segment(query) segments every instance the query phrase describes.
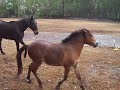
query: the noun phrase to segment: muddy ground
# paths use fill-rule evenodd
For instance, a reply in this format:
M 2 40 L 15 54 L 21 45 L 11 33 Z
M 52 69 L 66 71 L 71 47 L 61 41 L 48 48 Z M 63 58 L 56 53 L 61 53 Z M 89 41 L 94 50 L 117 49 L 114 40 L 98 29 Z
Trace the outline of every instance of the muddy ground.
M 100 47 L 94 48 L 89 46 L 85 46 L 83 49 L 80 59 L 79 67 L 78 69 L 81 75 L 86 90 L 119 90 L 120 88 L 120 50 L 114 51 L 113 48 L 107 47 Z M 22 78 L 21 80 L 17 80 L 16 77 L 17 69 L 16 60 L 15 55 L 16 57 L 16 49 L 15 44 L 13 41 L 7 40 L 3 40 L 3 44 L 2 45 L 3 49 L 6 53 L 6 55 L 4 55 L 0 54 L 0 90 L 39 90 L 38 84 L 33 74 L 31 76 L 32 80 L 32 84 L 27 84 L 26 81 L 28 66 L 31 62 L 31 61 L 27 55 L 27 58 L 22 60 L 23 62 L 24 67 L 23 71 Z M 92 32 L 98 33 L 107 34 L 119 35 L 120 29 L 120 24 L 115 22 L 104 22 L 77 20 L 62 20 L 60 19 L 56 20 L 48 19 L 50 20 L 44 19 L 41 19 L 37 20 L 39 28 L 39 31 L 59 32 L 69 32 L 73 31 L 78 28 L 87 27 L 88 29 L 95 28 L 91 30 L 93 31 Z M 43 90 L 54 90 L 55 86 L 57 83 L 62 77 L 64 72 L 63 67 L 61 67 L 49 66 L 43 63 L 42 65 L 37 72 L 43 83 Z M 78 81 L 75 76 L 73 68 L 72 67 L 67 81 L 64 82 L 61 87 L 61 90 L 80 90 Z M 31 43 L 31 37 L 30 40 L 26 40 L 25 42 L 27 43 Z M 24 33 L 30 33 L 28 32 L 30 31 L 26 32 Z M 4 20 L 8 20 L 8 19 L 4 19 Z M 9 20 L 13 20 L 11 19 L 9 19 Z

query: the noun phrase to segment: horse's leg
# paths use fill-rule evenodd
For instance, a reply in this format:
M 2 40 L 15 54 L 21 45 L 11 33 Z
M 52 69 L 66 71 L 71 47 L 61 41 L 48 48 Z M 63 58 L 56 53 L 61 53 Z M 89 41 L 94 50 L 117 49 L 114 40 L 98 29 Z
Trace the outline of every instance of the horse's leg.
M 23 41 L 22 39 L 20 42 L 22 45 L 26 45 Z
M 17 60 L 17 64 L 18 68 L 17 78 L 19 79 L 21 74 L 22 74 L 23 68 L 21 59 L 19 60 Z
M 64 67 L 65 71 L 64 69 L 64 75 L 63 79 L 59 82 L 58 81 L 58 86 L 57 84 L 56 89 L 59 89 L 61 84 L 66 80 L 67 80 L 68 75 L 70 70 L 70 67 Z
M 3 51 L 1 46 L 2 38 L 0 38 L 0 49 L 2 54 L 5 54 Z
M 41 64 L 41 62 L 37 63 L 39 62 L 36 63 L 34 62 L 30 64 L 27 77 L 27 82 L 30 83 L 31 83 L 31 81 L 30 77 L 31 71 L 32 71 L 37 80 L 39 84 L 40 88 L 42 88 L 42 83 L 38 76 L 37 76 L 36 72 Z
M 19 41 L 15 41 L 17 50 L 18 53 L 19 50 Z
M 23 66 L 22 68 L 22 63 L 19 59 L 19 62 L 17 59 L 17 64 L 19 64 L 18 71 L 18 78 L 20 78 L 20 74 L 22 73 Z M 17 54 L 19 50 L 19 41 L 15 40 L 17 50 Z
M 78 78 L 80 84 L 79 84 L 81 89 L 84 90 L 85 90 L 85 89 L 82 82 L 80 72 L 79 74 L 79 70 L 77 70 L 78 68 L 79 63 L 78 65 L 78 63 L 73 66 L 74 68 L 75 73 L 77 78 Z

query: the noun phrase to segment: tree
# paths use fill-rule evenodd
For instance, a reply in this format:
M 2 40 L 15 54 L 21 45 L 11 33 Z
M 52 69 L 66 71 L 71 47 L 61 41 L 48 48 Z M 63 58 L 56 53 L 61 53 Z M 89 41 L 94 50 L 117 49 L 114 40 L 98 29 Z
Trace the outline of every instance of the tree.
M 51 18 L 51 17 L 55 18 L 72 17 L 87 18 L 104 19 L 120 20 L 120 0 L 0 0 L 0 16 L 11 17 L 21 17 L 31 15 L 35 15 L 37 17 L 44 17 Z

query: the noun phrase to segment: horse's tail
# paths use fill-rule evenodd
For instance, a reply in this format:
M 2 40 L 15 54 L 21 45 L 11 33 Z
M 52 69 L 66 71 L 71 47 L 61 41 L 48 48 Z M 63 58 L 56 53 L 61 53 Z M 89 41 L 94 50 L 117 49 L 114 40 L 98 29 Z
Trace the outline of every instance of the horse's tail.
M 24 51 L 25 51 L 24 56 L 24 58 L 26 58 L 28 45 L 25 45 L 21 47 L 17 53 L 16 57 L 17 59 L 18 70 L 18 74 L 21 74 L 22 72 L 22 65 L 21 56 L 23 52 Z

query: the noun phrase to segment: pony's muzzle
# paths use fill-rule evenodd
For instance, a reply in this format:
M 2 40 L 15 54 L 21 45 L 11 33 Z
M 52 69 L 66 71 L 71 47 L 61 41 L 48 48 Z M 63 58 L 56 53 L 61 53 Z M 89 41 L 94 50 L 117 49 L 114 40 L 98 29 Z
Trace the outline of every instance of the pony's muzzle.
M 98 42 L 95 42 L 93 45 L 93 47 L 98 47 Z
M 34 33 L 36 36 L 39 32 L 35 30 Z

